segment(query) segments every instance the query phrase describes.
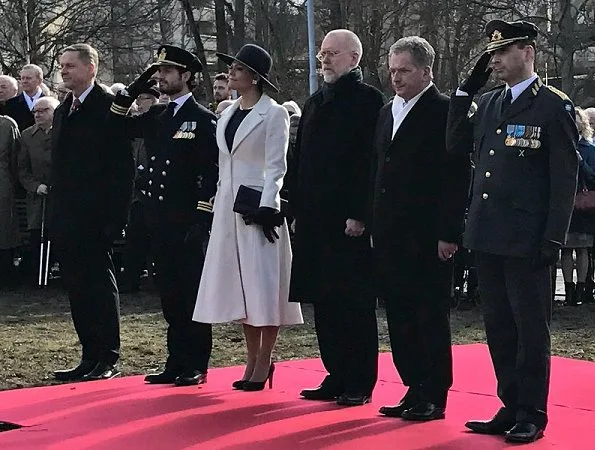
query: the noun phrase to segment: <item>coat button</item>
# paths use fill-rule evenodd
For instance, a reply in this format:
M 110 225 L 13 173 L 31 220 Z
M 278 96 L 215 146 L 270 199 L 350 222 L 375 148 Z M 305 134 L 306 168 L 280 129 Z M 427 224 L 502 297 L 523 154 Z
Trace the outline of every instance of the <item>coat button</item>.
M 156 157 L 155 159 L 155 156 L 151 156 L 151 161 L 155 161 Z
M 161 189 L 164 189 L 165 187 L 162 183 L 160 186 Z
M 155 170 L 152 168 L 150 168 L 149 171 L 151 173 Z
M 167 175 L 166 171 L 162 171 L 162 176 L 166 176 Z
M 151 185 L 153 184 L 152 180 L 149 180 L 148 184 Z
M 164 197 L 162 196 L 160 196 L 158 197 L 159 201 L 163 201 L 164 199 Z
M 492 148 L 489 152 L 489 155 L 492 156 L 496 153 L 495 152 Z
M 152 196 L 152 193 L 149 191 L 147 195 L 150 197 Z
M 499 134 L 497 135 L 501 134 L 502 130 L 501 129 L 497 129 L 496 132 L 496 134 Z
M 489 171 L 485 173 L 485 177 L 487 178 L 491 177 L 491 173 Z
M 170 164 L 170 160 L 166 160 L 165 164 L 166 162 L 166 165 L 168 165 Z
M 483 200 L 488 199 L 489 195 L 487 193 L 483 193 L 482 198 L 485 199 Z

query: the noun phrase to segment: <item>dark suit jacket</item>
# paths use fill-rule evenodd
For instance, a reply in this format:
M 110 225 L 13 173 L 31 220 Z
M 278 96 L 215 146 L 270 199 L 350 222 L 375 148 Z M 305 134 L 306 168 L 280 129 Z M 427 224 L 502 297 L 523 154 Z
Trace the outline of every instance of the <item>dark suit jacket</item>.
M 35 122 L 33 113 L 30 110 L 24 97 L 25 93 L 22 93 L 6 101 L 3 113 L 13 118 L 17 123 L 21 132 L 33 125 Z
M 411 282 L 412 271 L 420 270 L 419 259 L 438 264 L 437 240 L 455 243 L 460 243 L 470 175 L 470 163 L 467 156 L 449 155 L 446 150 L 445 137 L 449 100 L 432 85 L 420 98 L 407 115 L 393 138 L 392 100 L 381 110 L 376 131 L 375 155 L 374 210 L 372 231 L 378 279 L 383 295 L 396 289 Z M 427 273 L 428 279 L 434 275 Z
M 96 84 L 78 110 L 68 116 L 73 99 L 70 93 L 65 100 L 55 111 L 52 134 L 52 162 L 51 193 L 52 207 L 50 227 L 51 237 L 61 245 L 79 245 L 89 242 L 93 243 L 102 242 L 109 245 L 125 226 L 127 218 L 127 210 L 131 195 L 134 166 L 130 141 L 116 134 L 108 125 L 107 116 L 113 97 Z
M 470 249 L 499 255 L 517 257 L 535 257 L 543 241 L 564 242 L 573 208 L 578 169 L 577 148 L 578 136 L 572 103 L 563 93 L 543 85 L 538 78 L 501 114 L 501 106 L 504 96 L 503 85 L 480 96 L 477 113 L 470 119 L 466 115 L 473 98 L 466 96 L 452 96 L 449 114 L 447 143 L 449 151 L 462 154 L 476 151 L 476 164 L 472 196 L 464 237 L 465 246 Z M 525 145 L 532 141 L 534 149 Z
M 132 117 L 115 113 L 113 107 L 110 116 L 110 123 L 129 138 L 143 138 L 148 158 L 144 182 L 146 193 L 145 205 L 150 223 L 162 223 L 192 224 L 201 222 L 208 226 L 212 220 L 212 200 L 215 194 L 218 175 L 217 161 L 218 157 L 218 149 L 215 138 L 216 124 L 216 116 L 190 97 L 182 105 L 173 118 L 168 116 L 167 106 L 163 104 L 154 105 L 146 114 Z M 129 106 L 131 99 L 119 94 L 114 105 L 121 103 Z

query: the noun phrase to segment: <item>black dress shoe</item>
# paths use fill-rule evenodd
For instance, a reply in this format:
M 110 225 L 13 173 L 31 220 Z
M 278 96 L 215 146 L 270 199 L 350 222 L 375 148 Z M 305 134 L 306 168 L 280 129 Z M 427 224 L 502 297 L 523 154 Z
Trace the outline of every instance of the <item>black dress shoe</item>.
M 416 405 L 403 400 L 394 406 L 383 406 L 379 409 L 379 413 L 389 417 L 395 417 L 400 418 L 404 412 Z
M 180 372 L 176 372 L 166 368 L 165 370 L 159 373 L 146 375 L 144 379 L 145 383 L 154 384 L 174 384 L 175 380 L 180 374 Z
M 337 404 L 343 406 L 361 406 L 366 404 L 371 401 L 371 395 L 361 394 L 352 394 L 344 393 L 339 396 L 336 401 Z
M 121 375 L 121 372 L 112 364 L 107 363 L 99 362 L 92 371 L 82 377 L 80 381 L 92 381 L 112 379 Z
M 189 371 L 185 371 L 176 378 L 174 382 L 175 386 L 189 386 L 203 384 L 207 383 L 207 374 L 197 370 L 193 370 Z
M 516 422 L 515 417 L 516 413 L 510 409 L 504 408 L 500 408 L 500 409 L 493 418 L 487 421 L 468 421 L 465 425 L 467 428 L 476 433 L 494 435 L 503 435 L 512 428 L 513 428 Z
M 82 360 L 78 366 L 74 368 L 65 370 L 58 370 L 54 371 L 54 376 L 56 380 L 63 381 L 72 381 L 79 380 L 85 375 L 92 371 L 97 365 L 97 361 L 89 360 Z
M 535 424 L 528 422 L 524 421 L 520 421 L 515 424 L 510 430 L 506 432 L 505 441 L 509 442 L 518 443 L 530 443 L 535 441 L 543 437 L 544 433 L 545 426 L 539 426 Z
M 311 400 L 327 401 L 336 400 L 341 393 L 334 390 L 328 388 L 323 385 L 313 389 L 305 389 L 300 392 L 300 394 L 304 399 Z
M 445 418 L 445 407 L 440 407 L 430 402 L 425 401 L 417 404 L 411 408 L 406 410 L 401 414 L 401 418 L 405 420 L 416 421 L 428 421 L 441 419 Z

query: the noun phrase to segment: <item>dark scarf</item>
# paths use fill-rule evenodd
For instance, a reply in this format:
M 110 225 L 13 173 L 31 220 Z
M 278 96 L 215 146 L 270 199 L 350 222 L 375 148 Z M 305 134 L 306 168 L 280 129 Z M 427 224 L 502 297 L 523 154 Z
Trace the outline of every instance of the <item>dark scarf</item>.
M 361 83 L 363 80 L 363 76 L 361 68 L 357 66 L 349 72 L 343 75 L 334 83 L 323 83 L 322 90 L 323 99 L 325 102 L 331 100 L 336 94 L 351 90 L 355 85 Z

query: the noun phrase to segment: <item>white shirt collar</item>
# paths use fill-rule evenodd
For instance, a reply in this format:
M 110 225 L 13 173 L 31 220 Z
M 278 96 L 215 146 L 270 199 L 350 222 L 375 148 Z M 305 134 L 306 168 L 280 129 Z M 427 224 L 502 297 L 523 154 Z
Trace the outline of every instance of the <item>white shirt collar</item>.
M 186 94 L 171 101 L 176 103 L 176 105 L 174 109 L 174 115 L 175 115 L 185 102 L 192 96 L 192 92 L 190 92 Z
M 78 97 L 74 96 L 74 93 L 73 96 L 73 101 L 74 99 L 74 98 L 78 98 L 81 103 L 82 104 L 88 95 L 94 87 L 94 84 L 92 84 Z
M 26 93 L 23 91 L 22 95 L 23 95 L 26 102 L 30 110 L 32 109 L 35 102 L 38 99 L 42 96 L 42 91 L 40 87 L 38 87 L 36 93 L 31 97 Z
M 394 97 L 392 106 L 393 124 L 393 131 L 392 136 L 393 139 L 398 129 L 405 118 L 409 112 L 415 105 L 424 93 L 435 84 L 431 81 L 421 92 L 411 99 L 407 101 L 397 95 Z
M 506 83 L 506 90 L 511 90 L 512 98 L 512 103 L 538 78 L 538 75 L 534 73 L 531 77 L 511 87 Z

